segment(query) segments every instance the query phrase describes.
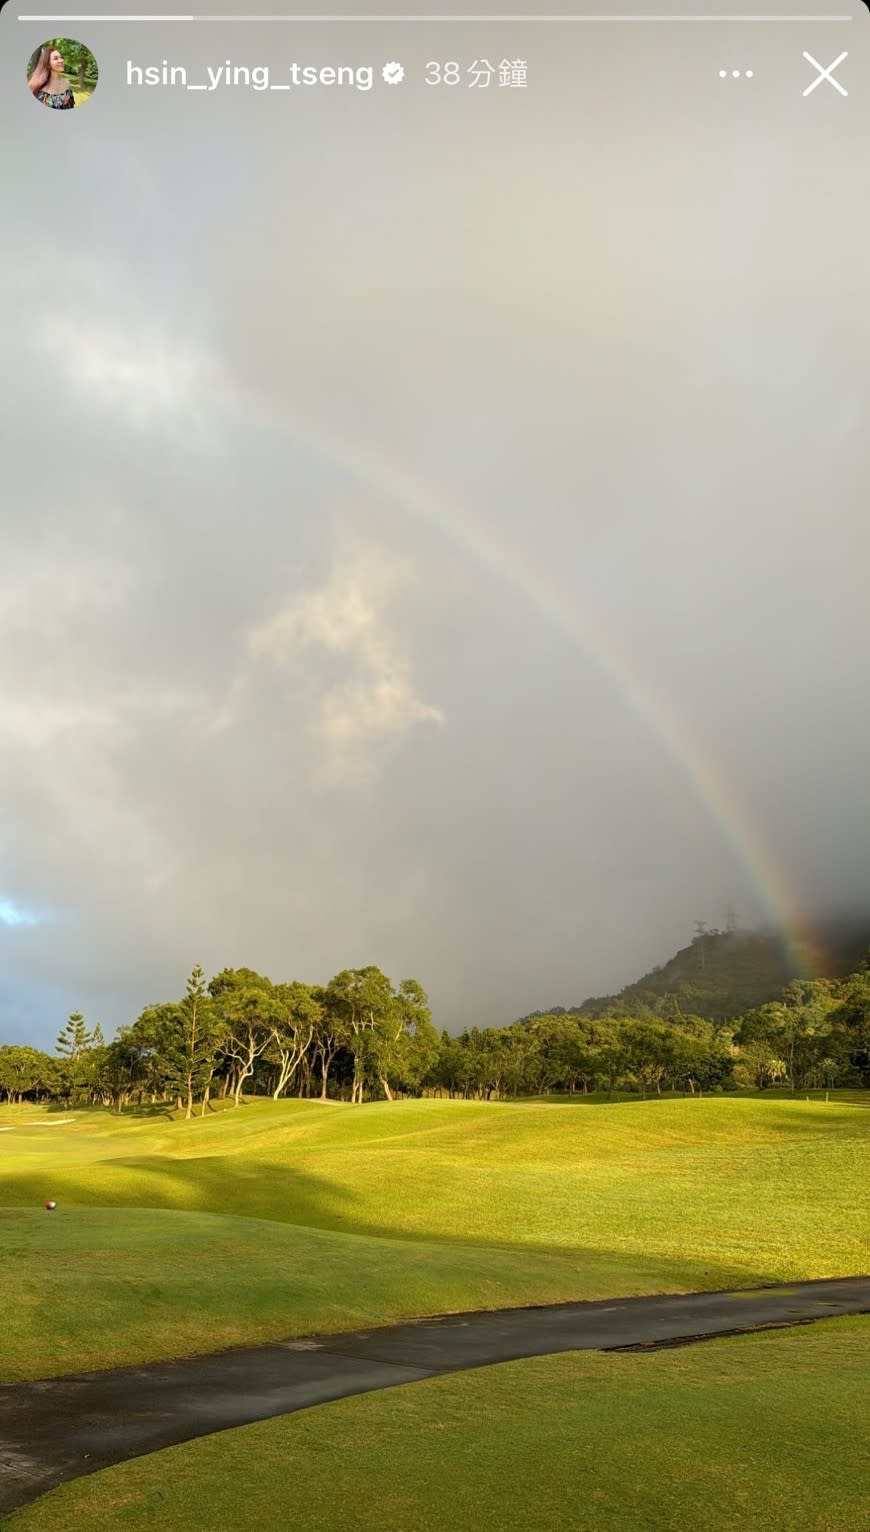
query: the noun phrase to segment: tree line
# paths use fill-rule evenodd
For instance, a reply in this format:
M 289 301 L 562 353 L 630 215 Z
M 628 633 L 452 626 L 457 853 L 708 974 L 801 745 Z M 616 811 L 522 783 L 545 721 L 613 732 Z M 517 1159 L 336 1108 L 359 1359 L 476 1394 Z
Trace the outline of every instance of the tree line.
M 455 1038 L 442 1033 L 440 1051 L 428 1081 L 435 1090 L 449 1095 L 494 1099 L 558 1092 L 637 1093 L 643 1097 L 669 1090 L 689 1094 L 784 1085 L 796 1089 L 845 1086 L 870 1088 L 870 967 L 841 980 L 795 980 L 786 985 L 779 999 L 764 1004 L 726 1022 L 673 1011 L 667 1015 L 646 1008 L 633 1015 L 616 1010 L 592 1015 L 579 1010 L 538 1014 L 503 1028 L 471 1029 Z
M 342 971 L 323 987 L 299 982 L 277 983 L 249 968 L 224 969 L 207 983 L 201 966 L 194 967 L 180 1000 L 147 1006 L 136 1020 L 106 1044 L 99 1027 L 90 1032 L 81 1012 L 73 1013 L 57 1040 L 56 1057 L 28 1047 L 0 1046 L 0 1093 L 13 1102 L 28 1099 L 124 1105 L 172 1101 L 191 1118 L 196 1104 L 204 1113 L 212 1096 L 230 1097 L 237 1106 L 245 1093 L 279 1097 L 293 1090 L 302 1095 L 346 1095 L 355 1103 L 374 1093 L 386 1097 L 418 1090 L 437 1054 L 438 1042 L 425 992 L 414 979 L 403 980 L 396 986 L 376 967 Z
M 431 1094 L 466 1099 L 494 1100 L 556 1092 L 704 1093 L 782 1085 L 797 1089 L 843 1086 L 870 1088 L 870 964 L 840 980 L 793 980 L 779 997 L 727 1022 L 678 1013 L 557 1011 L 537 1014 L 503 1027 L 469 1028 L 458 1035 L 435 1031 L 425 990 L 412 978 L 395 984 L 376 967 L 343 970 L 325 985 L 275 982 L 249 968 L 224 969 L 208 982 L 200 966 L 193 969 L 181 999 L 146 1007 L 137 1020 L 106 1042 L 98 1025 L 90 1030 L 81 1012 L 72 1013 L 58 1037 L 55 1056 L 19 1044 L 0 1047 L 0 1098 L 115 1107 L 167 1103 L 190 1117 L 207 1111 L 214 1098 L 229 1098 L 237 1107 L 246 1096 L 298 1096 L 353 1101 Z

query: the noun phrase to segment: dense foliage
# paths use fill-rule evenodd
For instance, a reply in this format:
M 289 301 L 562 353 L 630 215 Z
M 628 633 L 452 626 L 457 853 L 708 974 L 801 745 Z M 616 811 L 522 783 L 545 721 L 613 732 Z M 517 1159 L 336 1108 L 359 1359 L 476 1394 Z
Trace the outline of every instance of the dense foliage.
M 223 970 L 207 984 L 202 969 L 196 966 L 179 1000 L 152 1005 L 106 1045 L 98 1028 L 90 1033 L 81 1014 L 74 1012 L 58 1039 L 58 1056 L 53 1057 L 29 1047 L 0 1046 L 0 1093 L 9 1101 L 54 1099 L 63 1102 L 100 1102 L 122 1108 L 125 1104 L 173 1100 L 191 1117 L 197 1101 L 204 1111 L 212 1094 L 240 1101 L 244 1092 L 281 1096 L 293 1089 L 299 1094 L 349 1093 L 354 1102 L 373 1092 L 390 1099 L 395 1091 L 418 1093 L 438 1054 L 438 1043 L 424 990 L 413 980 L 403 980 L 396 987 L 375 967 L 342 971 L 325 986 L 275 982 L 249 968 Z
M 870 1087 L 870 969 L 866 968 L 841 980 L 792 980 L 778 998 L 725 1023 L 694 1015 L 631 1015 L 614 1008 L 593 1016 L 580 1012 L 540 1015 L 501 1029 L 471 1030 L 454 1039 L 443 1033 L 441 1051 L 430 1077 L 431 1083 L 451 1095 L 492 1097 L 540 1094 L 549 1091 L 631 1091 L 645 1096 L 666 1090 L 690 1093 L 783 1085 L 798 1089 L 849 1085 Z
M 376 966 L 343 971 L 323 986 L 275 982 L 250 969 L 225 969 L 207 983 L 201 968 L 194 968 L 181 999 L 149 1006 L 109 1043 L 76 1011 L 58 1038 L 55 1057 L 26 1046 L 0 1046 L 0 1099 L 114 1105 L 169 1102 L 191 1116 L 217 1095 L 239 1104 L 244 1094 L 336 1097 L 352 1101 L 429 1093 L 486 1100 L 558 1092 L 704 1092 L 785 1085 L 795 1089 L 842 1086 L 870 1087 L 870 962 L 842 979 L 792 979 L 778 996 L 727 1021 L 681 1012 L 678 1001 L 656 1011 L 646 1002 L 603 1002 L 591 1008 L 534 1015 L 504 1027 L 470 1028 L 455 1036 L 434 1031 L 425 990 L 413 979 L 394 985 Z

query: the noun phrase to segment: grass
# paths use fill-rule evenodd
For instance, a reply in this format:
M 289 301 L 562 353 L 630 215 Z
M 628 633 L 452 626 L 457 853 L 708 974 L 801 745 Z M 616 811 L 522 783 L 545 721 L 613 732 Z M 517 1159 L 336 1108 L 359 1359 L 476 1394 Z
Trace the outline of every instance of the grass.
M 555 1112 L 544 1103 L 498 1105 L 441 1101 L 382 1103 L 356 1108 L 301 1101 L 259 1102 L 189 1122 L 95 1111 L 54 1114 L 21 1107 L 0 1113 L 0 1289 L 6 1298 L 0 1378 L 9 1381 L 458 1309 L 704 1288 L 861 1273 L 867 1264 L 870 1116 L 844 1101 L 707 1098 L 624 1104 Z M 56 1214 L 41 1211 L 47 1197 L 58 1201 Z
M 813 1087 L 794 1091 L 788 1086 L 770 1086 L 761 1093 L 758 1089 L 744 1088 L 728 1091 L 726 1099 L 779 1100 L 847 1103 L 870 1108 L 870 1091 L 862 1088 L 835 1088 Z M 578 1090 L 573 1095 L 566 1092 L 552 1092 L 536 1096 L 509 1098 L 522 1102 L 574 1105 L 580 1104 L 647 1103 L 666 1100 L 684 1100 L 691 1097 L 691 1092 L 666 1090 L 658 1093 L 654 1092 L 645 1097 L 636 1091 L 592 1091 L 584 1093 Z M 697 1099 L 713 1099 L 725 1097 L 727 1093 L 719 1091 L 697 1094 Z
M 296 1334 L 356 1328 L 417 1314 L 503 1306 L 530 1301 L 557 1301 L 571 1295 L 582 1279 L 573 1263 L 559 1258 L 466 1246 L 355 1237 L 234 1216 L 154 1210 L 125 1211 L 89 1209 L 54 1214 L 0 1211 L 0 1290 L 11 1299 L 5 1314 L 0 1378 L 6 1382 L 226 1348 L 252 1340 L 281 1339 Z
M 71 1483 L 7 1519 L 8 1532 L 65 1532 L 73 1526 L 100 1532 L 152 1532 L 155 1527 L 220 1527 L 222 1532 L 280 1532 L 303 1525 L 307 1532 L 383 1532 L 502 1532 L 507 1526 L 542 1532 L 566 1526 L 577 1532 L 792 1532 L 862 1532 L 868 1525 L 867 1487 L 870 1458 L 863 1430 L 870 1349 L 870 1319 L 837 1319 L 805 1329 L 730 1339 L 645 1356 L 577 1353 L 510 1363 L 350 1399 L 193 1441 Z

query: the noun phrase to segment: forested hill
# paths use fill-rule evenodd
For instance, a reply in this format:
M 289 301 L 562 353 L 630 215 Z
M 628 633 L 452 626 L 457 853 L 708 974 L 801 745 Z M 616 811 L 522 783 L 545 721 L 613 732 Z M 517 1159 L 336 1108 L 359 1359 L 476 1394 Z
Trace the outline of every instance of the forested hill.
M 630 1014 L 642 1014 L 648 1011 L 666 1015 L 693 1014 L 717 1020 L 737 1016 L 778 996 L 797 971 L 782 942 L 769 933 L 750 931 L 720 932 L 703 932 L 665 964 L 655 968 L 613 997 L 593 998 L 584 1001 L 580 1009 L 590 1015 L 616 1007 Z
M 698 1015 L 715 1021 L 735 1017 L 778 997 L 786 984 L 799 975 L 798 967 L 779 937 L 764 931 L 703 931 L 666 963 L 655 968 L 615 995 L 589 998 L 569 1010 L 592 1016 L 612 1012 L 640 1016 L 653 1014 L 661 1016 Z M 857 967 L 868 945 L 867 927 L 850 923 L 832 925 L 827 932 L 825 977 L 837 978 Z

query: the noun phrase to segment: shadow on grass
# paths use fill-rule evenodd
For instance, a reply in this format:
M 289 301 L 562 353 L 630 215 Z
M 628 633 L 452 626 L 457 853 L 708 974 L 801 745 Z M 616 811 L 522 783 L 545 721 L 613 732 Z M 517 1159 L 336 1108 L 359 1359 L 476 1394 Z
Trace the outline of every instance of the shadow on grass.
M 180 1160 L 154 1155 L 125 1159 L 100 1159 L 87 1166 L 66 1167 L 60 1154 L 55 1173 L 23 1167 L 0 1178 L 0 1205 L 41 1207 L 49 1198 L 70 1207 L 149 1209 L 205 1212 L 350 1232 L 365 1232 L 348 1226 L 351 1196 L 324 1179 L 285 1164 L 267 1164 L 260 1161 L 239 1162 L 237 1157 L 202 1157 Z
M 246 1217 L 344 1234 L 417 1244 L 428 1243 L 511 1250 L 573 1259 L 578 1247 L 524 1239 L 519 1219 L 516 1237 L 473 1234 L 473 1223 L 461 1233 L 437 1227 L 438 1209 L 421 1207 L 417 1228 L 397 1228 L 389 1216 L 390 1198 L 387 1194 L 383 1220 L 379 1208 L 365 1205 L 357 1192 L 303 1168 L 293 1159 L 271 1161 L 240 1153 L 203 1155 L 196 1133 L 178 1138 L 178 1153 L 96 1157 L 87 1163 L 69 1159 L 61 1140 L 49 1166 L 42 1148 L 38 1166 L 28 1162 L 29 1156 L 6 1164 L 0 1172 L 0 1205 L 40 1207 L 50 1198 L 66 1206 L 170 1209 Z M 847 1101 L 833 1100 L 822 1111 L 805 1109 L 804 1103 L 785 1096 L 794 1109 L 766 1116 L 760 1150 L 780 1136 L 817 1142 L 826 1137 L 853 1145 L 865 1137 L 868 1120 Z M 166 1107 L 148 1106 L 129 1114 L 145 1118 L 167 1116 Z M 735 1138 L 735 1149 L 743 1150 L 753 1147 L 752 1134 Z M 98 1116 L 108 1124 L 118 1120 L 108 1108 Z M 397 1194 L 405 1198 L 405 1216 L 410 1192 L 407 1181 Z M 463 1173 L 459 1162 L 450 1172 L 461 1184 Z M 725 1147 L 720 1132 L 710 1143 L 721 1151 Z M 688 1115 L 704 1109 L 700 1099 Z M 773 1274 L 758 1271 L 758 1280 Z M 578 1216 L 578 1236 L 582 1230 L 582 1219 Z M 813 1149 L 815 1163 L 821 1151 Z
M 53 1101 L 39 1104 L 47 1115 L 71 1116 L 86 1113 L 89 1118 L 96 1117 L 115 1123 L 120 1123 L 132 1119 L 160 1119 L 175 1120 L 180 1114 L 166 1102 L 153 1104 L 148 1103 L 126 1106 L 120 1114 L 115 1108 L 89 1103 L 65 1103 L 61 1101 Z M 195 1115 L 199 1116 L 199 1104 Z
M 397 1250 L 405 1246 L 408 1261 L 415 1264 L 435 1247 L 478 1253 L 482 1270 L 491 1254 L 495 1269 L 500 1262 L 550 1265 L 567 1273 L 577 1272 L 577 1284 L 565 1297 L 698 1290 L 759 1285 L 791 1274 L 759 1262 L 748 1265 L 719 1261 L 712 1255 L 698 1258 L 582 1243 L 582 1229 L 574 1246 L 524 1240 L 518 1227 L 517 1237 L 474 1237 L 473 1231 L 458 1233 L 437 1228 L 400 1229 L 362 1215 L 357 1195 L 321 1177 L 285 1164 L 261 1161 L 239 1162 L 238 1157 L 198 1157 L 188 1161 L 149 1156 L 137 1159 L 100 1161 L 90 1171 L 59 1171 L 55 1184 L 48 1187 L 45 1175 L 29 1171 L 14 1177 L 14 1205 L 38 1207 L 50 1196 L 64 1207 L 194 1212 L 257 1220 L 300 1229 L 389 1242 Z M 0 1204 L 9 1203 L 0 1181 Z
M 33 1345 L 41 1356 L 35 1371 L 47 1374 L 191 1351 L 211 1351 L 253 1340 L 288 1339 L 316 1331 L 350 1329 L 436 1313 L 652 1294 L 751 1288 L 808 1273 L 777 1266 L 769 1253 L 731 1259 L 629 1248 L 585 1241 L 579 1223 L 574 1247 L 526 1242 L 508 1237 L 479 1239 L 432 1229 L 395 1230 L 365 1212 L 356 1193 L 291 1164 L 226 1157 L 112 1159 L 66 1168 L 60 1153 L 54 1183 L 47 1186 L 46 1171 L 24 1166 L 11 1182 L 17 1208 L 0 1208 L 0 1288 L 13 1292 L 21 1356 L 19 1376 L 34 1369 Z M 182 1219 L 158 1225 L 111 1217 L 118 1210 L 216 1215 L 214 1234 Z M 39 1212 L 49 1196 L 60 1204 L 61 1216 Z M 75 1316 L 64 1306 L 83 1293 Z M 98 1338 L 105 1333 L 116 1337 L 116 1349 Z M 316 1239 L 317 1234 L 344 1236 L 341 1242 Z M 10 1201 L 0 1184 L 0 1204 Z
M 588 1245 L 560 1254 L 437 1240 L 330 1238 L 290 1226 L 302 1241 L 277 1239 L 270 1251 L 269 1228 L 208 1214 L 185 1218 L 167 1209 L 165 1222 L 151 1210 L 131 1210 L 127 1220 L 113 1208 L 69 1211 L 59 1221 L 22 1209 L 0 1209 L 0 1278 L 14 1298 L 10 1334 L 0 1372 L 3 1381 L 231 1349 L 240 1346 L 467 1312 L 484 1312 L 653 1295 L 754 1289 L 782 1280 L 782 1272 Z

